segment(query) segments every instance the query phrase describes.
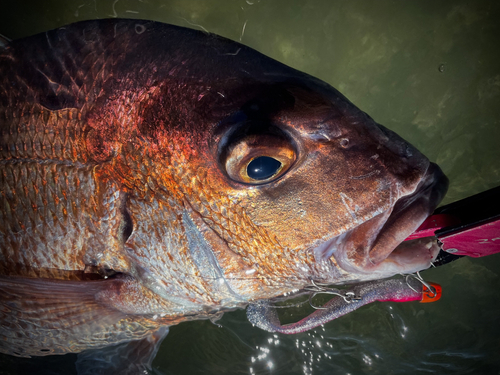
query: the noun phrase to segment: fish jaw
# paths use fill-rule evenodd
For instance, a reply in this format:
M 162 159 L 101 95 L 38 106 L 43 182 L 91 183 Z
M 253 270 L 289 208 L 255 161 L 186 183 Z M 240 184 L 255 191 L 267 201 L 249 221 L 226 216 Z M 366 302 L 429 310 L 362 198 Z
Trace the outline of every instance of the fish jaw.
M 429 167 L 413 192 L 399 198 L 391 208 L 358 226 L 335 237 L 312 249 L 316 260 L 320 262 L 330 259 L 346 272 L 355 275 L 364 280 L 388 277 L 400 273 L 412 273 L 428 268 L 436 257 L 440 249 L 434 236 L 408 241 L 404 241 L 434 210 L 445 194 L 448 186 L 448 181 L 439 167 L 433 163 L 429 163 Z

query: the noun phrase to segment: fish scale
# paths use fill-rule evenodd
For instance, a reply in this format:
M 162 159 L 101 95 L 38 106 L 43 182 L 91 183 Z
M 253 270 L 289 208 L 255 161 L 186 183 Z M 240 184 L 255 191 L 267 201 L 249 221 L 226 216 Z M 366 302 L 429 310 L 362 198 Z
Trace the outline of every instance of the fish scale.
M 109 229 L 98 227 L 97 221 L 103 219 L 96 217 L 95 178 L 92 171 L 93 165 L 84 166 L 87 159 L 85 150 L 78 138 L 81 133 L 81 124 L 74 124 L 74 119 L 78 117 L 76 110 L 66 110 L 50 112 L 34 105 L 35 110 L 29 110 L 25 107 L 21 110 L 22 116 L 8 115 L 4 117 L 15 119 L 10 127 L 19 129 L 14 136 L 8 136 L 12 131 L 2 133 L 2 151 L 11 150 L 10 154 L 4 155 L 5 173 L 10 170 L 10 177 L 2 181 L 2 187 L 9 189 L 11 199 L 4 203 L 1 211 L 19 212 L 17 217 L 12 219 L 22 227 L 33 232 L 33 236 L 23 236 L 22 242 L 14 240 L 17 245 L 14 249 L 23 249 L 19 258 L 12 260 L 13 253 L 4 253 L 7 248 L 3 248 L 3 258 L 14 263 L 29 264 L 44 268 L 51 268 L 67 270 L 84 270 L 83 255 L 87 247 L 93 249 L 94 253 L 102 252 L 112 259 L 114 254 L 104 248 L 113 248 L 117 245 L 105 244 L 117 236 L 109 236 Z M 89 220 L 90 225 L 84 229 L 80 223 Z M 109 205 L 110 212 L 115 211 L 114 217 L 119 208 Z M 49 248 L 62 255 L 53 257 L 50 252 Z M 88 245 L 88 233 L 95 233 Z M 15 197 L 24 190 L 24 198 Z M 85 191 L 79 188 L 81 183 L 87 187 Z M 6 236 L 9 231 L 5 229 L 1 235 Z M 45 233 L 41 238 L 37 233 Z M 27 211 L 32 213 L 26 217 Z M 24 204 L 15 204 L 19 201 Z M 91 258 L 92 254 L 86 253 Z
M 73 118 L 78 112 L 74 110 L 63 110 L 55 112 L 44 110 L 38 106 L 34 106 L 38 109 L 28 116 L 25 110 L 20 111 L 20 115 L 16 115 L 14 111 L 3 111 L 5 115 L 4 126 L 9 128 L 1 131 L 1 145 L 2 160 L 8 160 L 12 158 L 21 159 L 38 159 L 45 161 L 53 160 L 84 163 L 88 160 L 86 149 L 79 140 L 81 136 L 81 124 L 75 124 Z
M 82 213 L 73 210 L 77 204 L 80 210 L 85 211 L 85 207 L 82 203 L 81 191 L 71 195 L 71 200 L 65 199 L 72 190 L 71 186 L 66 179 L 60 179 L 57 185 L 49 182 L 54 176 L 63 174 L 70 175 L 79 174 L 72 167 L 44 164 L 40 165 L 35 162 L 23 162 L 21 163 L 10 163 L 3 166 L 4 170 L 8 170 L 9 179 L 3 175 L 2 181 L 5 197 L 0 211 L 3 213 L 10 212 L 12 220 L 2 220 L 0 235 L 5 239 L 10 238 L 12 248 L 3 247 L 2 251 L 4 262 L 34 265 L 39 267 L 72 270 L 83 269 L 81 255 L 72 245 L 68 250 L 68 244 L 82 242 L 81 236 L 84 236 L 79 223 L 83 220 Z M 19 227 L 18 235 L 4 226 L 4 223 L 17 223 Z M 91 180 L 85 182 L 91 193 L 93 189 Z M 91 195 L 87 195 L 87 201 L 92 204 Z M 49 250 L 56 251 L 57 256 L 53 256 Z M 36 182 L 37 188 L 33 188 Z M 91 206 L 87 208 L 92 210 Z

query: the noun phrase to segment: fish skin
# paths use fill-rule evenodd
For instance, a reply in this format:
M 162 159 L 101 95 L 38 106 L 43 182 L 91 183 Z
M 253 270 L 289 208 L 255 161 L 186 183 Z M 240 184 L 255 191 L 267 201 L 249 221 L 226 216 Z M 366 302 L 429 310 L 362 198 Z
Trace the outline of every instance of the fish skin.
M 309 285 L 311 279 L 336 284 L 387 277 L 406 269 L 390 256 L 396 246 L 437 206 L 446 189 L 446 178 L 418 150 L 372 120 L 326 83 L 283 65 L 247 47 L 214 35 L 149 21 L 129 20 L 103 20 L 82 22 L 13 42 L 0 51 L 0 189 L 0 288 L 16 296 L 13 300 L 0 299 L 2 323 L 0 352 L 24 356 L 66 353 L 144 338 L 159 327 L 193 319 L 211 318 L 222 311 L 243 307 L 250 301 L 266 299 Z M 273 124 L 271 133 L 294 149 L 295 160 L 284 174 L 270 183 L 254 186 L 230 179 L 222 161 L 245 123 L 258 137 L 263 124 Z M 407 257 L 420 270 L 431 261 L 438 251 L 418 248 L 419 260 Z M 53 333 L 48 349 L 43 335 L 57 317 L 66 328 Z M 397 214 L 406 220 L 390 220 L 395 206 L 408 206 L 411 200 L 417 208 Z M 30 343 L 12 333 L 28 323 Z M 45 312 L 45 320 L 34 323 L 32 314 L 37 308 Z M 23 288 L 42 293 L 44 285 L 58 291 L 42 297 Z M 105 342 L 93 342 L 96 325 L 106 338 Z M 67 322 L 88 324 L 82 331 Z M 349 246 L 332 246 L 341 237 Z M 86 298 L 78 298 L 83 287 Z M 384 226 L 392 229 L 386 236 Z

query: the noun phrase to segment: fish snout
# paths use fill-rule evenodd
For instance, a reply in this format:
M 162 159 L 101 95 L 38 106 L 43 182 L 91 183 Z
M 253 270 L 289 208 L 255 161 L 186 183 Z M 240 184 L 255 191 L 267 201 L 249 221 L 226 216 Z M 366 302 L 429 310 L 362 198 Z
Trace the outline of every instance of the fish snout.
M 379 124 L 373 122 L 374 126 L 370 128 L 370 133 L 377 145 L 380 157 L 379 161 L 387 172 L 394 177 L 397 187 L 397 197 L 402 197 L 412 193 L 417 190 L 423 179 L 425 179 L 430 163 L 427 157 L 422 154 L 419 150 L 394 132 Z
M 434 236 L 416 241 L 404 241 L 410 234 L 414 232 L 435 209 L 446 193 L 448 186 L 448 179 L 437 165 L 429 162 L 428 167 L 413 192 L 402 196 L 396 201 L 391 209 L 376 217 L 364 223 L 345 234 L 343 246 L 339 247 L 335 256 L 342 268 L 354 273 L 371 274 L 370 278 L 383 277 L 389 277 L 397 273 L 410 273 L 428 268 L 440 249 Z
M 431 162 L 428 169 L 426 174 L 422 180 L 425 187 L 424 189 L 429 189 L 429 207 L 432 207 L 432 211 L 429 212 L 429 216 L 432 212 L 438 205 L 444 197 L 448 189 L 449 181 L 445 174 L 437 164 Z

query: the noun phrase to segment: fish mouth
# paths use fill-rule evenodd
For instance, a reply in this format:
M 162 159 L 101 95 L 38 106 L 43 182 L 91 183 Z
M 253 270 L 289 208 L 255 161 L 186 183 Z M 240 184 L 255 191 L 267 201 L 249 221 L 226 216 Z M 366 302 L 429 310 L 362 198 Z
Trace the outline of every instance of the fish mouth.
M 349 274 L 340 283 L 349 283 L 387 278 L 399 273 L 411 273 L 428 268 L 440 250 L 435 236 L 405 241 L 435 209 L 446 193 L 449 181 L 436 164 L 430 163 L 426 171 L 413 192 L 396 200 L 392 207 L 362 224 L 327 241 L 313 249 L 315 260 L 325 262 L 331 261 Z M 362 293 L 353 292 L 359 298 L 354 302 L 335 297 L 313 313 L 298 322 L 286 325 L 280 323 L 276 309 L 271 307 L 268 301 L 250 305 L 247 311 L 248 318 L 255 325 L 270 332 L 292 333 L 303 332 L 323 324 L 349 312 L 364 304 Z M 421 294 L 408 284 L 408 279 L 392 279 L 358 284 L 354 288 L 370 288 L 369 296 L 374 300 L 389 301 L 415 300 L 421 298 Z M 331 276 L 322 275 L 314 280 L 332 284 L 339 284 L 339 280 Z M 413 292 L 412 297 L 407 299 L 401 297 Z
M 340 268 L 350 273 L 371 275 L 362 279 L 373 279 L 391 276 L 398 273 L 411 273 L 428 268 L 437 255 L 440 249 L 434 236 L 407 241 L 404 240 L 418 228 L 427 217 L 432 213 L 444 196 L 448 187 L 448 180 L 439 167 L 435 163 L 431 163 L 413 193 L 399 198 L 391 208 L 354 228 L 332 239 L 313 249 L 316 260 L 334 259 Z

